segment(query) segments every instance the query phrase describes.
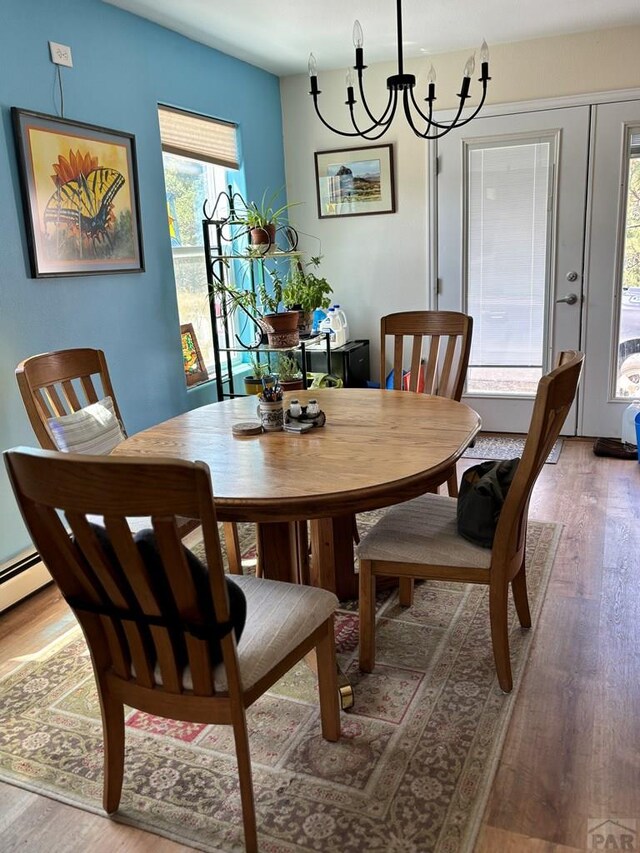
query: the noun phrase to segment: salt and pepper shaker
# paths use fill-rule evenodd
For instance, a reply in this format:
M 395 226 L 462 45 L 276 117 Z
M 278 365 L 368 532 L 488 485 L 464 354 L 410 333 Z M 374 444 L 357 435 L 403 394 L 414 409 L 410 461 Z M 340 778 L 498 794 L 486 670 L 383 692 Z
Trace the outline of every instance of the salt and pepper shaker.
M 318 403 L 316 399 L 309 399 L 307 407 L 307 416 L 314 417 L 318 415 L 320 411 Z
M 300 404 L 297 399 L 290 400 L 289 411 L 290 416 L 296 418 L 300 417 L 302 413 L 302 409 Z

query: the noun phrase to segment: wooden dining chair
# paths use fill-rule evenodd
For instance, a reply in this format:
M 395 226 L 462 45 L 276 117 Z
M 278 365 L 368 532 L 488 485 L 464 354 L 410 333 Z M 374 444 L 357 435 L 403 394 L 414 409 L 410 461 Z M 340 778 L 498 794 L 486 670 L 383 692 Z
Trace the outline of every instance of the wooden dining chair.
M 501 511 L 492 548 L 488 549 L 471 543 L 458 534 L 456 522 L 457 500 L 443 495 L 427 494 L 392 508 L 362 539 L 358 548 L 359 561 L 360 669 L 370 673 L 375 665 L 375 635 L 374 631 L 376 575 L 396 576 L 405 582 L 405 600 L 401 597 L 400 604 L 411 604 L 413 578 L 485 584 L 489 585 L 489 611 L 493 652 L 499 683 L 504 692 L 512 691 L 512 681 L 508 636 L 507 609 L 508 592 L 510 584 L 521 627 L 529 628 L 531 624 L 527 595 L 525 556 L 528 508 L 532 491 L 541 469 L 557 437 L 575 397 L 584 359 L 583 353 L 568 351 L 563 353 L 558 366 L 539 381 L 531 422 L 523 453 Z
M 101 709 L 104 743 L 103 808 L 110 814 L 118 809 L 123 783 L 125 744 L 124 705 L 167 718 L 193 722 L 232 725 L 235 740 L 246 849 L 258 850 L 246 713 L 248 708 L 309 651 L 316 650 L 322 736 L 336 742 L 340 736 L 333 615 L 338 603 L 334 593 L 317 588 L 244 576 L 225 581 L 209 468 L 202 462 L 86 456 L 20 447 L 5 453 L 6 468 L 25 522 L 46 565 L 80 623 L 89 648 Z M 181 545 L 176 518 L 188 517 L 202 525 L 207 567 L 191 565 L 195 558 Z M 128 524 L 129 517 L 151 517 L 154 534 L 154 564 L 144 557 Z M 245 596 L 247 617 L 238 643 L 229 602 L 235 601 L 238 587 Z M 104 516 L 105 531 L 98 530 L 88 522 L 89 513 Z M 58 514 L 62 512 L 72 534 L 71 538 Z M 229 587 L 235 585 L 234 596 L 230 600 Z
M 385 378 L 387 374 L 387 347 L 389 339 L 393 339 L 392 364 L 393 365 L 393 390 L 422 391 L 427 394 L 437 395 L 460 401 L 464 387 L 471 346 L 473 318 L 463 313 L 450 311 L 410 311 L 390 314 L 381 318 L 380 370 L 381 388 L 385 388 Z M 455 497 L 459 493 L 455 464 L 442 479 L 447 482 L 449 495 Z M 406 390 L 403 372 L 406 365 L 410 365 L 408 386 Z M 410 362 L 405 349 L 406 338 L 411 338 Z
M 27 358 L 18 365 L 15 372 L 18 385 L 30 423 L 42 448 L 54 450 L 60 449 L 49 422 L 51 418 L 64 416 L 75 412 L 107 396 L 111 398 L 114 410 L 123 434 L 127 435 L 110 378 L 106 359 L 102 350 L 87 348 L 78 348 L 50 352 Z M 237 527 L 233 522 L 226 522 L 224 526 L 225 541 L 230 572 L 234 574 L 242 574 L 241 552 Z M 182 520 L 180 527 L 183 536 L 195 530 L 192 520 Z

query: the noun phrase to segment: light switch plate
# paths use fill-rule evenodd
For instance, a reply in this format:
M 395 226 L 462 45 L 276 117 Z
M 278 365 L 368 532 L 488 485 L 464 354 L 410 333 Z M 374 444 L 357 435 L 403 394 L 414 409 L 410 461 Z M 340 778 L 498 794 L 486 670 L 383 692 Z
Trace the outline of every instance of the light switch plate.
M 71 49 L 69 46 L 51 41 L 49 41 L 50 54 L 51 56 L 51 61 L 55 64 L 61 65 L 69 67 L 73 67 L 72 54 Z

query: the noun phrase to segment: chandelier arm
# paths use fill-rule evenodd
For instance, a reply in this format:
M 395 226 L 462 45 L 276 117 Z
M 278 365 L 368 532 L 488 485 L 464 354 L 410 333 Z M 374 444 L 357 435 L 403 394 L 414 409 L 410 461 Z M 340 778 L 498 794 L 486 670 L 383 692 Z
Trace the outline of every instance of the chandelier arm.
M 326 121 L 320 112 L 317 101 L 317 98 L 314 94 L 313 100 L 316 113 L 321 122 L 332 132 L 345 137 L 358 137 L 362 135 L 356 131 L 343 131 L 334 127 Z
M 472 113 L 462 121 L 455 123 L 451 126 L 460 127 L 465 125 L 475 118 L 483 106 L 486 98 L 487 90 L 487 86 L 485 81 L 483 84 L 483 92 L 482 97 L 478 105 Z M 439 127 L 442 125 L 438 125 Z
M 381 125 L 379 122 L 377 126 L 372 126 L 364 130 L 359 130 L 354 114 L 353 105 L 350 105 L 350 114 L 352 123 L 357 133 L 357 135 L 368 140 L 376 140 L 381 138 L 388 130 L 394 117 L 397 106 L 397 92 L 390 92 L 392 102 L 391 113 L 384 123 L 384 127 L 378 133 L 378 129 Z M 389 107 L 386 108 L 385 115 L 388 111 Z
M 403 105 L 406 119 L 411 128 L 416 136 L 420 137 L 426 140 L 436 140 L 442 137 L 456 126 L 464 105 L 464 100 L 462 100 L 457 112 L 456 116 L 451 124 L 445 127 L 441 132 L 429 136 L 430 127 L 434 124 L 428 118 L 428 125 L 423 134 L 414 123 L 413 117 L 411 113 L 408 92 L 404 89 Z
M 370 120 L 377 126 L 387 122 L 385 118 L 392 104 L 394 92 L 389 89 L 389 96 L 386 108 L 380 117 L 380 119 L 376 119 L 369 108 L 364 91 L 362 69 L 358 67 L 358 86 L 362 104 Z

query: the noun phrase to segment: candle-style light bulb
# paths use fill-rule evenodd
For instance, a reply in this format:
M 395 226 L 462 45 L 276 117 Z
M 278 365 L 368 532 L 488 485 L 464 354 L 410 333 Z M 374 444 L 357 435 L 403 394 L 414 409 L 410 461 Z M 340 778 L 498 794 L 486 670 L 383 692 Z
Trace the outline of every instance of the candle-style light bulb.
M 317 77 L 317 62 L 315 57 L 313 53 L 310 53 L 308 64 L 308 69 L 309 77 Z
M 350 67 L 347 71 L 346 76 L 346 84 L 347 88 L 355 86 L 354 85 L 354 77 L 353 72 L 351 68 Z
M 480 59 L 483 63 L 489 61 L 489 49 L 486 40 L 483 40 L 480 50 Z
M 363 47 L 363 31 L 359 20 L 355 20 L 353 28 L 353 44 L 356 49 Z
M 468 59 L 465 65 L 464 72 L 464 77 L 470 78 L 473 74 L 475 69 L 475 51 Z
M 435 84 L 436 80 L 436 72 L 434 67 L 432 63 L 429 70 L 427 79 L 429 84 Z

